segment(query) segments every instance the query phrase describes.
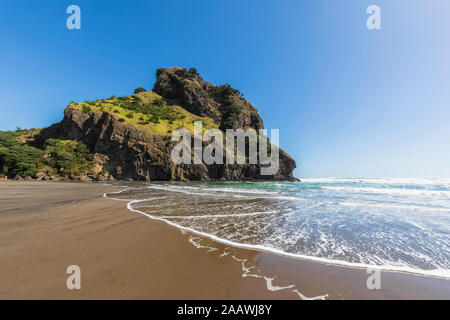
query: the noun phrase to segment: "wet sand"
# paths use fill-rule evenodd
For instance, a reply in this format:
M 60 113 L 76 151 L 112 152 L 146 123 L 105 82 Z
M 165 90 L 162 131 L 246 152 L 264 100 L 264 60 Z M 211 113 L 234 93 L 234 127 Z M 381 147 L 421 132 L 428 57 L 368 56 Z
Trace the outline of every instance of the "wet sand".
M 365 284 L 369 275 L 365 270 L 333 266 L 279 256 L 271 253 L 234 248 L 186 233 L 161 221 L 156 221 L 126 209 L 126 202 L 102 198 L 104 192 L 112 192 L 120 189 L 93 183 L 0 181 L 0 299 L 300 299 L 298 292 L 307 297 L 314 297 L 328 294 L 327 299 L 450 299 L 450 280 L 390 272 L 381 272 L 381 290 L 369 290 Z M 70 265 L 78 265 L 81 269 L 81 290 L 67 290 L 66 285 L 66 268 Z M 246 268 L 252 267 L 246 274 Z

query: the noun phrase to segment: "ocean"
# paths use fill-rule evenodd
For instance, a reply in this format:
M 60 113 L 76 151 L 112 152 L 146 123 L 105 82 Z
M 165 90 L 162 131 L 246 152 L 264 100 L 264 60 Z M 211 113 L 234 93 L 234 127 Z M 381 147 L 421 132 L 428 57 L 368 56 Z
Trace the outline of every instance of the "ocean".
M 450 179 L 430 178 L 363 178 L 359 179 L 324 178 L 320 179 L 304 179 L 300 182 L 226 182 L 222 183 L 180 182 L 128 182 L 121 191 L 104 195 L 109 198 L 128 201 L 128 209 L 155 219 L 162 220 L 177 228 L 233 246 L 258 249 L 292 257 L 345 266 L 412 273 L 446 278 L 450 278 Z

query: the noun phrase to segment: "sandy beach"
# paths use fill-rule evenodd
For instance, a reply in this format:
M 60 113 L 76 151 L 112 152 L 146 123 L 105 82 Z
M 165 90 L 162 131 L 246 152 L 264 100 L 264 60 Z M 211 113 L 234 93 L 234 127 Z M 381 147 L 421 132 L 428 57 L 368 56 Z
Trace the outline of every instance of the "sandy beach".
M 450 299 L 450 280 L 390 272 L 381 272 L 381 290 L 368 290 L 366 282 L 369 275 L 366 270 L 334 266 L 280 256 L 271 253 L 234 248 L 180 230 L 163 222 L 150 219 L 126 208 L 127 201 L 117 201 L 103 198 L 104 192 L 118 192 L 119 188 L 92 183 L 0 181 L 0 299 L 298 299 L 324 296 L 328 299 Z M 67 290 L 66 285 L 66 268 L 70 265 L 78 265 L 81 269 L 81 290 Z

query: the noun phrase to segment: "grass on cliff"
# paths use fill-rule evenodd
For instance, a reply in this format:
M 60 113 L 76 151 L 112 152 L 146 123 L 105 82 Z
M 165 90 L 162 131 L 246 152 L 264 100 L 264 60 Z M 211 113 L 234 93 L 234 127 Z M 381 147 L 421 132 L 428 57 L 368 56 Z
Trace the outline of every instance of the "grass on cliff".
M 31 129 L 29 130 L 23 130 L 0 132 L 0 176 L 19 176 L 23 177 L 34 176 L 41 170 L 45 169 L 50 175 L 65 174 L 81 176 L 90 173 L 94 166 L 93 157 L 84 143 L 79 141 L 69 140 L 63 137 L 48 139 L 42 149 L 37 148 L 29 144 L 33 139 L 35 135 L 39 133 L 40 129 Z
M 78 103 L 72 102 L 69 106 L 79 109 L 86 113 L 95 112 L 106 112 L 115 116 L 121 122 L 144 128 L 150 133 L 159 135 L 168 136 L 175 130 L 179 128 L 184 128 L 193 133 L 193 121 L 202 121 L 203 125 L 203 130 L 214 128 L 218 128 L 219 124 L 215 123 L 213 119 L 206 117 L 200 117 L 193 114 L 178 106 L 170 105 L 160 96 L 153 92 L 140 92 L 127 97 L 111 97 L 107 99 Z

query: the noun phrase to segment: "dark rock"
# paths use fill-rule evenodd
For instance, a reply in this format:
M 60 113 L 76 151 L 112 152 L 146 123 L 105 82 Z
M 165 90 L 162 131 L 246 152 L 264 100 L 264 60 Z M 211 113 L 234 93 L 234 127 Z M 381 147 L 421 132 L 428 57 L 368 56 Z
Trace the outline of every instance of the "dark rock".
M 285 153 L 280 152 L 280 168 L 277 174 L 270 176 L 260 176 L 260 165 L 230 165 L 226 164 L 200 165 L 175 165 L 170 158 L 172 146 L 168 137 L 149 134 L 146 130 L 119 122 L 112 114 L 98 112 L 87 114 L 74 108 L 67 107 L 63 121 L 59 124 L 57 129 L 65 136 L 71 139 L 82 140 L 96 156 L 97 164 L 101 165 L 101 174 L 97 175 L 96 179 L 101 181 L 117 179 L 122 180 L 130 179 L 139 180 L 167 181 L 171 180 L 186 181 L 199 181 L 218 180 L 227 181 L 276 179 L 281 180 L 293 180 L 292 171 L 295 167 L 295 161 Z M 81 180 L 85 178 L 70 176 L 66 178 L 74 180 Z M 46 128 L 41 135 L 47 135 Z M 56 130 L 53 125 L 49 130 Z
M 240 108 L 241 112 L 234 123 L 233 128 L 253 128 L 256 130 L 264 128 L 263 122 L 256 109 L 246 100 L 235 94 L 230 93 L 229 90 L 219 90 L 220 88 L 212 84 L 205 81 L 200 77 L 193 77 L 184 69 L 177 67 L 162 70 L 158 75 L 153 90 L 155 92 L 167 99 L 171 100 L 185 109 L 196 115 L 209 117 L 219 122 L 227 112 L 229 106 L 234 105 Z
M 69 105 L 64 112 L 64 118 L 61 122 L 43 130 L 35 139 L 35 145 L 43 145 L 47 138 L 62 135 L 70 139 L 83 141 L 94 155 L 94 160 L 97 165 L 96 170 L 97 174 L 87 177 L 79 177 L 60 174 L 61 179 L 84 180 L 91 179 L 100 181 L 125 180 L 129 179 L 138 180 L 168 181 L 172 180 L 183 181 L 207 181 L 211 180 L 228 181 L 251 180 L 294 180 L 292 172 L 296 166 L 295 162 L 286 152 L 280 152 L 280 164 L 278 172 L 271 176 L 260 176 L 260 165 L 215 164 L 211 165 L 175 165 L 171 159 L 171 151 L 174 146 L 168 137 L 150 133 L 145 128 L 134 126 L 121 122 L 112 114 L 98 111 L 86 113 Z M 174 67 L 158 72 L 157 79 L 153 90 L 167 100 L 175 103 L 198 116 L 207 116 L 221 123 L 230 105 L 238 105 L 240 112 L 233 124 L 233 128 L 247 128 L 260 129 L 264 128 L 262 120 L 257 111 L 249 102 L 225 87 L 221 89 L 205 81 L 201 77 L 188 74 L 185 69 Z

